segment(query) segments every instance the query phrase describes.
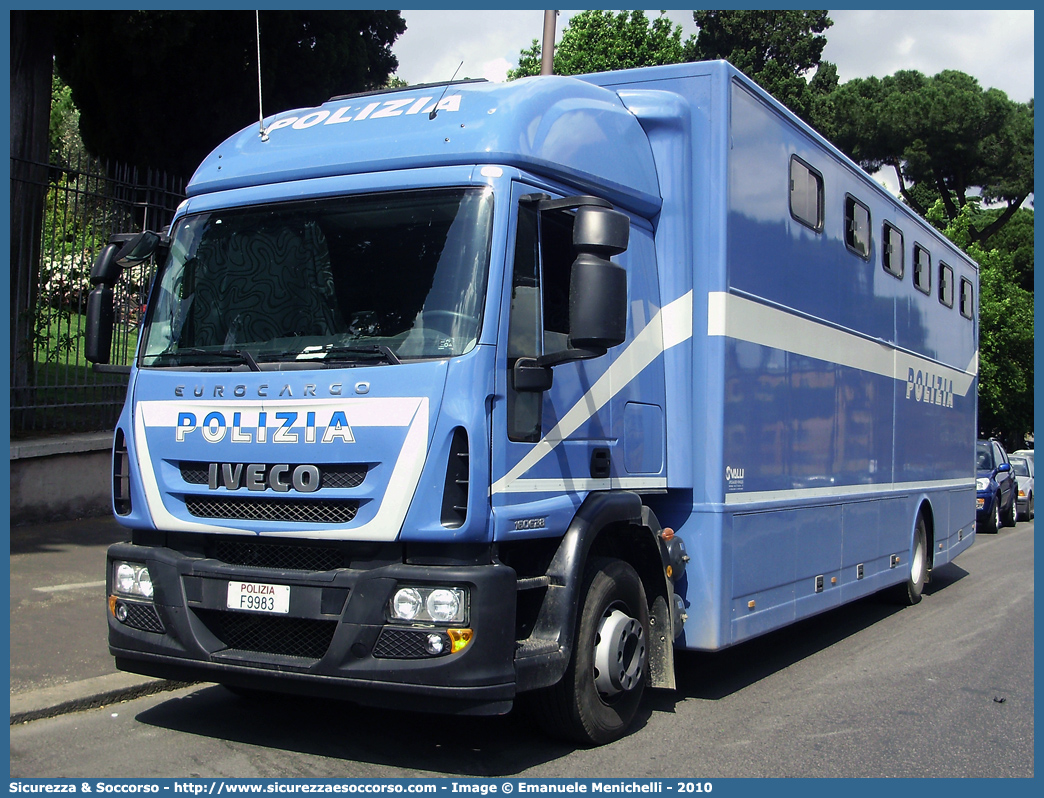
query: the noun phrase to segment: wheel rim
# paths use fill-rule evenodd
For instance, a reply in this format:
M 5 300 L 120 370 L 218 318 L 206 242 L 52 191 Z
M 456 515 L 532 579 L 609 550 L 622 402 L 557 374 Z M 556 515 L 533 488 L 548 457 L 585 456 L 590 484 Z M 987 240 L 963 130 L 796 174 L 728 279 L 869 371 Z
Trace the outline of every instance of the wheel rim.
M 925 544 L 922 537 L 918 535 L 917 540 L 913 554 L 913 558 L 911 568 L 911 578 L 915 584 L 920 583 L 923 576 L 925 561 Z
M 1000 496 L 997 496 L 994 503 L 995 528 L 999 529 L 1001 525 Z
M 640 622 L 619 609 L 611 609 L 602 619 L 595 640 L 595 685 L 601 696 L 610 698 L 633 689 L 641 683 L 642 667 L 645 657 L 645 641 L 644 630 Z

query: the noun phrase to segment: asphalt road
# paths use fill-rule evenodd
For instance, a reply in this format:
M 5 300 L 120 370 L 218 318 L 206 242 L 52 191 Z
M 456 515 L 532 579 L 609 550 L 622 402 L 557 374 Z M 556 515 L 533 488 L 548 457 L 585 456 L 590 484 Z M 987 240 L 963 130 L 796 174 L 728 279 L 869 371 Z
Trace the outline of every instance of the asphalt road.
M 209 684 L 11 727 L 11 776 L 15 777 L 411 777 L 415 776 L 652 777 L 1033 777 L 1033 679 L 1033 524 L 1022 523 L 995 536 L 983 536 L 955 562 L 937 570 L 921 604 L 903 610 L 870 598 L 717 654 L 683 654 L 678 658 L 678 691 L 650 693 L 633 734 L 611 745 L 588 751 L 546 739 L 515 713 L 501 718 L 464 718 L 372 710 L 341 703 L 294 699 L 248 700 Z

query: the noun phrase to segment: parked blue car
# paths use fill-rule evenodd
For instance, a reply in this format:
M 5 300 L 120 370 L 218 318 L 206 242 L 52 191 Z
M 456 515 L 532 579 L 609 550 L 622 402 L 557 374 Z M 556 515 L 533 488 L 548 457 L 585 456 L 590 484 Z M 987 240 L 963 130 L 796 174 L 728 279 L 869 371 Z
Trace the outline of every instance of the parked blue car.
M 976 444 L 977 525 L 980 530 L 995 534 L 1001 526 L 1014 526 L 1016 518 L 1017 483 L 1006 452 L 1001 444 L 994 440 L 978 440 Z

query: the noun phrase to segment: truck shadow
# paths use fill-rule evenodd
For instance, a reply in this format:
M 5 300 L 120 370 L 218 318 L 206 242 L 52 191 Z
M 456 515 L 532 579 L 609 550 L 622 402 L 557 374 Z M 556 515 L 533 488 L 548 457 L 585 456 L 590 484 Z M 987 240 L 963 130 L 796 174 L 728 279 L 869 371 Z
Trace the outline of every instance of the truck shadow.
M 646 704 L 659 711 L 672 711 L 679 699 L 719 700 L 744 689 L 770 675 L 783 670 L 854 635 L 902 611 L 903 607 L 890 601 L 884 595 L 872 595 L 793 624 L 724 650 L 711 653 L 684 651 L 676 655 L 677 690 L 673 694 L 654 690 Z M 931 580 L 924 588 L 924 596 L 931 597 L 967 576 L 968 572 L 953 562 L 934 570 Z
M 10 526 L 10 554 L 28 554 L 59 551 L 72 546 L 88 546 L 105 545 L 130 539 L 130 532 L 118 524 L 111 514 L 101 516 L 71 520 Z
M 577 746 L 547 737 L 519 710 L 501 717 L 468 717 L 373 709 L 346 702 L 287 696 L 239 696 L 214 684 L 172 698 L 138 714 L 135 719 L 149 726 L 277 751 L 285 750 L 316 758 L 314 773 L 300 773 L 309 763 L 295 762 L 290 773 L 277 763 L 259 766 L 258 777 L 321 776 L 415 776 L 510 777 L 576 752 Z M 871 596 L 717 653 L 679 652 L 676 663 L 677 691 L 648 691 L 631 736 L 640 735 L 662 713 L 671 714 L 683 700 L 722 700 L 901 611 L 901 607 Z M 968 575 L 961 567 L 950 564 L 937 570 L 924 594 L 932 596 Z M 402 773 L 372 774 L 369 766 L 402 769 Z

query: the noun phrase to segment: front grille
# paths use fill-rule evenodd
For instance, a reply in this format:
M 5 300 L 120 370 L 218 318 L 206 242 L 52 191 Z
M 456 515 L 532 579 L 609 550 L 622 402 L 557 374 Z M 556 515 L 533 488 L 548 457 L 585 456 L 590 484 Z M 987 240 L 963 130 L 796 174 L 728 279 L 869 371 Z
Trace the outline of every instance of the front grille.
M 258 521 L 329 524 L 346 524 L 354 518 L 358 509 L 358 502 L 352 501 L 320 500 L 235 498 L 224 496 L 186 496 L 185 501 L 188 512 L 195 517 Z
M 367 471 L 367 467 L 363 465 L 349 464 L 336 464 L 332 465 L 317 465 L 320 472 L 320 480 L 319 489 L 348 489 L 358 487 L 364 481 Z M 209 463 L 193 461 L 181 461 L 179 465 L 181 476 L 184 482 L 191 484 L 205 485 L 209 484 Z M 271 469 L 271 464 L 265 464 L 265 474 Z M 290 473 L 296 468 L 296 464 L 289 464 Z M 246 464 L 240 466 L 245 474 Z
M 337 625 L 336 621 L 293 618 L 213 610 L 196 609 L 195 613 L 214 636 L 218 638 L 229 650 L 288 656 L 317 660 L 324 656 L 330 644 Z
M 326 571 L 346 567 L 345 555 L 338 549 L 312 546 L 262 543 L 252 540 L 239 540 L 222 538 L 215 540 L 207 552 L 207 556 L 225 563 L 240 566 L 299 571 Z
M 155 633 L 164 633 L 164 627 L 154 607 L 150 605 L 130 602 L 123 602 L 128 612 L 127 618 L 122 623 L 127 626 L 143 631 Z
M 382 631 L 377 642 L 374 647 L 373 654 L 374 658 L 412 659 L 429 658 L 440 655 L 429 653 L 426 649 L 425 644 L 428 637 L 435 630 L 414 630 L 385 627 Z M 443 634 L 439 635 L 444 638 L 444 644 L 443 654 L 450 653 L 449 639 Z

